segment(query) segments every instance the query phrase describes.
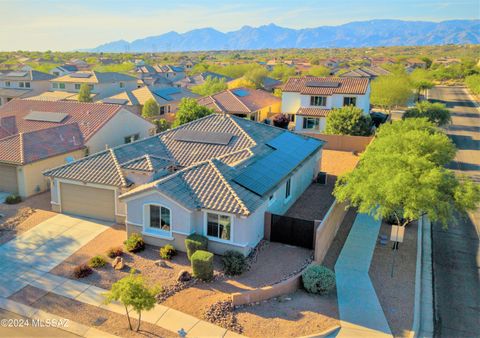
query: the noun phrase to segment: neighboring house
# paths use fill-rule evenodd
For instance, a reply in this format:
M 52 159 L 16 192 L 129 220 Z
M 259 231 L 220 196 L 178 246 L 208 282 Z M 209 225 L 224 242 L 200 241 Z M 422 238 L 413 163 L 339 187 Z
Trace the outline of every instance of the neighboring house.
M 26 98 L 24 99 L 29 100 L 51 101 L 78 101 L 78 94 L 76 93 L 72 93 L 60 91 L 47 91 L 38 95 Z
M 189 60 L 183 60 L 180 62 L 180 66 L 184 68 L 186 70 L 191 70 L 195 65 L 195 63 L 193 61 Z
M 79 71 L 79 70 L 76 65 L 65 64 L 65 65 L 54 67 L 49 73 L 55 76 L 62 76 L 73 73 Z
M 266 211 L 278 214 L 284 214 L 311 183 L 318 173 L 323 141 L 306 137 L 278 128 L 225 114 L 212 114 L 205 117 L 138 142 L 113 148 L 48 171 L 44 174 L 52 180 L 52 204 L 55 211 L 126 223 L 127 235 L 140 232 L 147 243 L 160 246 L 171 243 L 179 250 L 185 251 L 184 240 L 189 234 L 196 233 L 209 237 L 209 250 L 220 255 L 231 248 L 247 255 L 264 236 L 264 219 Z
M 164 114 L 172 114 L 176 113 L 179 104 L 182 98 L 188 97 L 191 98 L 198 98 L 200 95 L 195 94 L 184 88 L 171 87 L 161 88 L 156 88 L 143 87 L 130 91 L 126 91 L 104 99 L 101 101 L 104 103 L 122 104 L 128 109 L 138 114 L 141 114 L 143 106 L 148 99 L 152 99 L 156 101 L 160 108 L 160 117 L 165 118 Z
M 71 64 L 77 67 L 78 70 L 81 71 L 87 70 L 91 67 L 90 66 L 86 61 L 79 59 L 72 59 L 67 63 L 70 64 Z
M 23 98 L 37 95 L 49 89 L 49 82 L 54 76 L 50 74 L 32 70 L 27 71 L 4 71 L 0 73 L 0 106 L 1 106 L 13 99 L 18 98 Z
M 152 66 L 148 65 L 143 65 L 135 67 L 135 72 L 137 75 L 138 79 L 142 80 L 145 85 L 159 87 L 172 87 L 170 86 L 180 87 L 182 84 L 176 84 L 186 77 L 185 70 L 183 67 L 168 65 L 156 65 Z
M 366 115 L 370 110 L 370 82 L 368 78 L 341 77 L 308 77 L 293 77 L 289 79 L 283 87 L 282 96 L 282 112 L 289 115 L 291 120 L 295 125 L 295 131 L 302 132 L 317 133 L 321 133 L 325 130 L 326 122 L 326 118 L 333 108 L 338 108 L 349 105 L 353 105 L 362 109 Z
M 62 91 L 72 93 L 78 93 L 83 83 L 89 85 L 93 96 L 93 100 L 96 101 L 127 90 L 132 90 L 137 88 L 137 79 L 134 77 L 120 73 L 112 72 L 81 71 L 73 73 L 50 80 L 52 91 Z
M 282 82 L 273 78 L 269 77 L 264 77 L 262 83 L 262 89 L 266 91 L 273 92 L 275 88 L 277 88 L 281 87 L 282 83 Z M 228 88 L 232 89 L 244 86 L 246 82 L 249 82 L 244 77 L 240 77 L 240 78 L 233 79 L 227 82 Z
M 378 77 L 378 76 L 389 75 L 391 74 L 391 72 L 380 67 L 373 66 L 371 67 L 362 67 L 355 69 L 351 70 L 340 75 L 338 76 L 343 77 L 353 77 L 368 78 L 372 80 Z
M 68 160 L 82 158 L 85 154 L 98 152 L 106 148 L 147 137 L 155 129 L 152 124 L 140 117 L 117 105 L 110 105 L 89 103 L 67 102 L 63 101 L 57 102 L 26 100 L 14 100 L 0 108 L 0 190 L 19 194 L 26 197 L 38 192 L 47 190 L 49 186 L 42 175 L 42 171 L 63 164 Z
M 185 87 L 189 88 L 195 86 L 204 84 L 207 79 L 208 78 L 217 79 L 221 80 L 222 79 L 227 83 L 233 80 L 233 78 L 216 73 L 207 71 L 193 76 L 188 76 L 183 79 L 176 82 L 176 84 L 180 86 L 181 87 Z
M 263 121 L 280 112 L 281 110 L 281 99 L 265 91 L 248 88 L 237 88 L 233 89 L 228 89 L 218 93 L 198 99 L 198 103 L 203 106 L 210 108 L 217 112 L 230 114 L 256 121 Z
M 416 69 L 426 69 L 426 62 L 422 60 L 415 58 L 410 58 L 404 61 L 404 66 L 406 67 L 407 71 L 412 71 Z

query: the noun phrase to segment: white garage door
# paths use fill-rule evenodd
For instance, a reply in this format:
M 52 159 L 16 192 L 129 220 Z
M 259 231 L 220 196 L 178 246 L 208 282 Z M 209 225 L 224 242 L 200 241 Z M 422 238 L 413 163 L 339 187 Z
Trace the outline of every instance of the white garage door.
M 0 165 L 0 191 L 18 194 L 18 190 L 17 177 L 16 167 L 12 166 L 4 165 Z
M 60 192 L 62 213 L 64 213 L 99 219 L 109 221 L 115 221 L 115 195 L 113 190 L 96 188 L 79 185 L 63 183 L 60 183 Z

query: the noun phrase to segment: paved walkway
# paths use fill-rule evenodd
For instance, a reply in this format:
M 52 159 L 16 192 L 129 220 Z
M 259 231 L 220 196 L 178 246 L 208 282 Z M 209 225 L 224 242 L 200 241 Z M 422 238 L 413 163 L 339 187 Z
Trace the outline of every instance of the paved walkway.
M 57 215 L 35 227 L 14 239 L 0 246 L 0 300 L 8 297 L 28 285 L 91 305 L 121 314 L 126 314 L 123 305 L 116 303 L 107 305 L 103 304 L 103 295 L 107 290 L 74 280 L 51 274 L 49 271 L 102 232 L 111 224 L 96 222 L 64 215 Z M 242 336 L 210 323 L 162 305 L 157 304 L 153 310 L 142 313 L 142 320 L 176 333 L 181 329 L 187 332 L 187 337 L 242 337 Z
M 340 322 L 341 328 L 336 337 L 385 337 L 392 336 L 391 331 L 380 304 L 368 273 L 380 228 L 381 222 L 366 214 L 358 214 L 335 266 Z

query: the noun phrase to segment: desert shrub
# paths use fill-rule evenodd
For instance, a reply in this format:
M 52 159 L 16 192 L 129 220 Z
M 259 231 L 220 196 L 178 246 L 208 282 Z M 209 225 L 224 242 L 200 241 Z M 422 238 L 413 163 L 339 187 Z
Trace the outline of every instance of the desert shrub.
M 288 126 L 290 121 L 287 115 L 283 114 L 278 114 L 273 117 L 273 125 L 280 128 L 287 129 Z
M 145 249 L 145 244 L 143 239 L 141 235 L 137 233 L 132 233 L 125 242 L 125 247 L 128 252 L 132 252 L 133 253 L 141 251 Z
M 205 281 L 211 280 L 213 277 L 213 253 L 206 251 L 201 250 L 197 250 L 191 257 L 191 264 L 193 272 L 193 276 Z
M 230 250 L 225 252 L 222 258 L 224 272 L 228 275 L 239 275 L 247 270 L 248 266 L 245 256 L 241 253 L 234 250 Z
M 208 248 L 208 238 L 205 238 L 207 237 L 196 234 L 190 234 L 185 240 L 185 246 L 187 250 L 187 255 L 189 260 L 191 260 L 192 255 L 198 250 L 202 250 L 206 251 Z
M 327 294 L 335 288 L 335 275 L 333 271 L 322 265 L 315 264 L 309 266 L 302 274 L 303 285 L 306 291 L 310 293 L 318 294 L 322 295 Z
M 99 268 L 105 266 L 106 262 L 106 260 L 103 256 L 99 255 L 96 255 L 89 260 L 88 266 L 92 268 Z
M 15 194 L 13 194 L 6 197 L 5 202 L 7 204 L 17 204 L 21 202 L 22 200 L 20 196 Z
M 74 278 L 78 278 L 77 279 L 86 277 L 89 275 L 93 272 L 92 268 L 86 264 L 82 264 L 74 268 L 73 273 Z
M 162 259 L 166 259 L 170 260 L 173 256 L 175 256 L 177 252 L 173 245 L 169 244 L 167 244 L 160 249 L 160 256 Z
M 122 247 L 112 247 L 107 250 L 106 254 L 109 258 L 113 258 L 112 259 L 123 255 L 123 251 Z

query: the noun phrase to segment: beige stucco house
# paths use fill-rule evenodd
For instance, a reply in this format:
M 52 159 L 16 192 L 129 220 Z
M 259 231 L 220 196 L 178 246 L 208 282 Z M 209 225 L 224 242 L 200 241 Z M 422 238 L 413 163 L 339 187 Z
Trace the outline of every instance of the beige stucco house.
M 34 96 L 49 90 L 50 86 L 49 80 L 54 79 L 53 75 L 33 70 L 23 71 L 0 71 L 0 106 L 1 106 L 16 98 L 24 98 Z

